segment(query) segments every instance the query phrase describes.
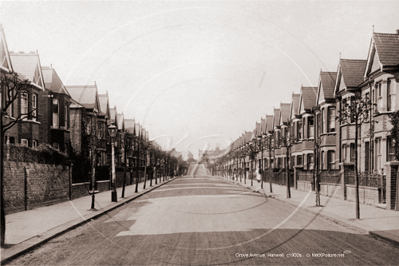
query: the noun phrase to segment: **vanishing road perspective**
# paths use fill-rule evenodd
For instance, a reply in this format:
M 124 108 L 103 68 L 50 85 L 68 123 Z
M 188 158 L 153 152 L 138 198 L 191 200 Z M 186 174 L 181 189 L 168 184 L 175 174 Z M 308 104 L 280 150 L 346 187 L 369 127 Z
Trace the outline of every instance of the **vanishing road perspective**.
M 375 239 L 369 235 L 361 233 L 350 227 L 337 224 L 327 219 L 269 196 L 247 188 L 221 177 L 208 175 L 203 164 L 191 164 L 187 176 L 177 177 L 146 194 L 106 214 L 60 236 L 53 239 L 29 253 L 9 262 L 10 265 L 237 265 L 267 265 L 271 264 L 286 265 L 367 265 L 371 264 L 390 265 L 399 263 L 399 253 L 397 247 L 390 243 Z

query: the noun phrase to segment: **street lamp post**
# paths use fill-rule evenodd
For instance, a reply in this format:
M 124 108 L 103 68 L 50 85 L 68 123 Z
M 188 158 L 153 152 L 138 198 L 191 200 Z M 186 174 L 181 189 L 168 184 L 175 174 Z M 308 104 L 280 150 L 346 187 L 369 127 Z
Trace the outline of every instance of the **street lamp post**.
M 108 127 L 108 131 L 111 138 L 112 153 L 111 157 L 112 163 L 112 185 L 113 189 L 111 194 L 111 198 L 112 202 L 117 202 L 117 195 L 115 177 L 115 163 L 114 142 L 115 136 L 116 138 L 117 129 L 115 125 L 111 125 Z
M 93 195 L 92 196 L 91 208 L 90 211 L 97 211 L 97 209 L 95 207 L 95 194 L 99 192 L 98 190 L 95 190 L 95 184 L 96 182 L 95 177 L 96 157 L 96 142 L 97 140 L 95 136 L 92 136 L 90 140 L 90 144 L 91 166 L 91 191 L 89 191 L 89 194 Z
M 261 174 L 260 172 L 261 176 L 261 189 L 263 189 L 263 178 L 264 174 L 263 173 L 264 169 L 263 160 L 263 137 L 262 135 L 258 137 L 259 141 L 259 146 L 261 153 Z

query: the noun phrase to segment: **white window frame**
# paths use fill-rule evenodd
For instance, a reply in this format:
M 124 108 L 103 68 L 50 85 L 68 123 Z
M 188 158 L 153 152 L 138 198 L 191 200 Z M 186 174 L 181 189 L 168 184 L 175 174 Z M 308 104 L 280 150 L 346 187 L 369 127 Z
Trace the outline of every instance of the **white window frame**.
M 53 99 L 52 104 L 52 123 L 53 127 L 58 128 L 59 126 L 59 100 L 57 99 Z M 57 112 L 54 112 L 55 102 L 57 105 Z
M 37 108 L 38 104 L 37 101 L 38 99 L 37 94 L 33 93 L 32 96 L 32 121 L 37 121 Z

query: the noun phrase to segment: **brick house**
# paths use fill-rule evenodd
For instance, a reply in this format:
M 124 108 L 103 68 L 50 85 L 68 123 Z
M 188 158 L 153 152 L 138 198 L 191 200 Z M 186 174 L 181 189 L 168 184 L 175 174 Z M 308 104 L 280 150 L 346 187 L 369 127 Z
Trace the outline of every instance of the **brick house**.
M 290 103 L 280 103 L 279 124 L 281 134 L 280 137 L 284 139 L 288 137 L 289 133 L 289 129 L 290 127 L 289 123 Z M 280 168 L 285 168 L 287 163 L 287 151 L 285 146 L 284 148 L 284 142 L 283 144 L 280 140 L 280 157 L 282 162 L 280 164 Z
M 363 82 L 363 77 L 366 64 L 366 60 L 339 59 L 336 82 L 334 89 L 334 96 L 336 100 L 336 106 L 337 110 L 341 110 L 342 106 L 347 104 L 350 105 L 356 94 L 359 94 L 358 85 Z M 336 150 L 339 154 L 339 162 L 342 164 L 354 164 L 354 155 L 355 129 L 353 123 L 349 123 L 339 122 L 340 129 L 337 133 Z M 359 154 L 361 149 L 358 149 Z
M 100 109 L 98 113 L 97 120 L 97 158 L 98 166 L 109 166 L 110 160 L 108 160 L 107 149 L 110 145 L 110 138 L 108 132 L 108 128 L 110 125 L 110 111 L 109 102 L 108 91 L 104 94 L 98 94 Z
M 83 151 L 90 150 L 91 145 L 97 146 L 97 118 L 100 111 L 101 111 L 97 89 L 97 85 L 83 85 L 65 86 L 73 100 L 70 109 L 70 124 L 74 126 L 71 129 L 71 146 L 76 155 L 81 155 Z M 105 126 L 104 128 L 99 129 L 105 135 L 107 134 Z M 87 137 L 87 141 L 83 138 Z
M 291 154 L 291 165 L 292 167 L 297 166 L 302 166 L 302 144 L 297 142 L 298 138 L 298 124 L 300 125 L 302 124 L 302 120 L 300 118 L 299 112 L 299 108 L 300 94 L 297 94 L 293 93 L 292 96 L 290 108 L 290 113 L 289 117 L 290 125 L 290 136 L 292 141 Z
M 46 89 L 40 100 L 40 107 L 43 108 L 43 116 L 41 120 L 42 124 L 40 128 L 40 137 L 42 143 L 48 143 L 55 148 L 59 149 L 69 155 L 71 145 L 70 140 L 70 111 L 71 97 L 65 87 L 55 70 L 51 66 L 49 67 L 42 66 L 42 70 Z
M 47 110 L 46 110 L 40 106 L 41 100 L 46 93 L 42 70 L 41 68 L 39 54 L 36 52 L 27 53 L 23 52 L 16 53 L 10 52 L 10 57 L 14 71 L 20 74 L 20 78 L 28 79 L 31 83 L 28 90 L 28 95 L 20 97 L 14 101 L 7 112 L 6 119 L 15 119 L 24 114 L 30 114 L 26 116 L 9 130 L 5 134 L 6 141 L 31 147 L 36 147 L 44 141 L 41 137 L 41 132 L 40 128 L 43 121 L 42 121 Z
M 318 149 L 317 155 L 318 159 L 319 169 L 322 170 L 339 169 L 339 161 L 336 157 L 336 134 L 337 130 L 336 111 L 334 93 L 334 89 L 336 81 L 337 72 L 328 72 L 320 71 L 318 85 L 316 104 L 314 110 L 316 119 L 315 120 L 315 132 Z

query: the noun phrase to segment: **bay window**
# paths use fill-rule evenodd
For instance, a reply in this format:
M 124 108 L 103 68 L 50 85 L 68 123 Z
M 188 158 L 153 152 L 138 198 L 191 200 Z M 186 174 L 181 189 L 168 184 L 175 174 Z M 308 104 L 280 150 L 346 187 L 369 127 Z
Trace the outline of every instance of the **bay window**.
M 53 127 L 59 127 L 59 103 L 58 99 L 53 99 L 52 109 L 52 113 Z

